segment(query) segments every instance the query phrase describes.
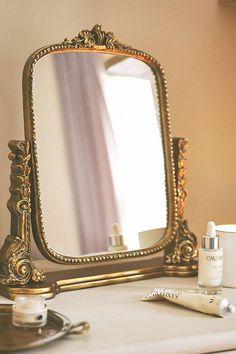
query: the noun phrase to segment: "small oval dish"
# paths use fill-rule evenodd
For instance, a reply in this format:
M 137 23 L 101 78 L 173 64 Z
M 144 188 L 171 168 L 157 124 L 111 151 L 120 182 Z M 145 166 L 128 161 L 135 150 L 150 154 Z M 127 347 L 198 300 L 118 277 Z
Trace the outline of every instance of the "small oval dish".
M 48 310 L 48 316 L 46 325 L 40 328 L 31 328 L 17 327 L 12 324 L 12 304 L 0 304 L 0 326 L 1 330 L 0 339 L 0 353 L 11 352 L 22 350 L 30 349 L 42 346 L 61 337 L 65 335 L 72 334 L 83 334 L 87 332 L 90 326 L 86 321 L 73 324 L 71 322 L 68 318 L 61 314 L 52 310 Z

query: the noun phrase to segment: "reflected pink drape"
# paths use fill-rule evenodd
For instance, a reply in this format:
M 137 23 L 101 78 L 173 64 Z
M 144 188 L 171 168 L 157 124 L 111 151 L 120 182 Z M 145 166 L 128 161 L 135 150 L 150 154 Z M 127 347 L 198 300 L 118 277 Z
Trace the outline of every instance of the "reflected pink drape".
M 108 236 L 111 232 L 111 224 L 119 221 L 111 170 L 109 160 L 107 141 L 107 134 L 112 138 L 112 131 L 100 80 L 100 70 L 96 53 L 61 53 L 54 55 L 56 75 L 58 79 L 58 86 L 67 144 L 68 154 L 71 176 L 71 182 L 73 186 L 75 207 L 77 211 L 78 232 L 82 254 L 98 252 L 107 250 Z

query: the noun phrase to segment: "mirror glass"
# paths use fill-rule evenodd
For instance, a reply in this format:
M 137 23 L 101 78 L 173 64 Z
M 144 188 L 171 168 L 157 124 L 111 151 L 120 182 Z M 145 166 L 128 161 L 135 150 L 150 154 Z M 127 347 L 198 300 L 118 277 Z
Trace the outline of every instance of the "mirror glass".
M 33 92 L 36 136 L 43 224 L 47 241 L 56 252 L 69 256 L 77 256 L 126 249 L 133 250 L 151 246 L 163 237 L 167 224 L 167 206 L 164 158 L 156 79 L 150 67 L 144 62 L 127 56 L 92 52 L 65 52 L 47 55 L 39 60 L 35 67 L 34 85 Z M 109 237 L 118 231 L 119 227 L 125 246 L 109 248 L 109 244 L 120 243 L 121 237 Z

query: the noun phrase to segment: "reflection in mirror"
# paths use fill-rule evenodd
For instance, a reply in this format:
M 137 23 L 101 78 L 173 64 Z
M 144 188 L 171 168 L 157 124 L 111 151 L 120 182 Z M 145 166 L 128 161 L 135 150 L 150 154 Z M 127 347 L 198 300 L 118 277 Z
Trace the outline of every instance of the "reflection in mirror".
M 139 60 L 120 55 L 79 52 L 67 52 L 48 55 L 38 61 L 35 68 L 34 91 L 36 134 L 43 222 L 47 241 L 56 252 L 69 256 L 74 256 L 126 249 L 132 250 L 151 246 L 164 235 L 167 224 L 167 211 L 164 157 L 159 116 L 158 95 L 154 76 L 149 66 Z

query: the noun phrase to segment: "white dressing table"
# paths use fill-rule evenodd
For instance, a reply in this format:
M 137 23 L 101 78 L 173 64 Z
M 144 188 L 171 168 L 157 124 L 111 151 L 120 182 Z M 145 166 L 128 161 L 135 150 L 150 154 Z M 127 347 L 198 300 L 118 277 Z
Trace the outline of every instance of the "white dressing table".
M 48 301 L 48 307 L 65 315 L 73 322 L 77 322 L 85 320 L 90 322 L 91 327 L 88 333 L 82 336 L 76 335 L 69 335 L 42 347 L 29 351 L 24 351 L 20 353 L 58 353 L 109 354 L 113 353 L 125 354 L 184 353 L 201 353 L 221 351 L 236 348 L 236 313 L 226 318 L 219 318 L 192 311 L 164 301 L 158 302 L 141 302 L 139 299 L 155 287 L 167 287 L 194 288 L 196 284 L 196 278 L 158 278 L 134 282 L 81 290 L 60 294 L 55 298 Z M 224 288 L 223 293 L 236 305 L 236 290 Z M 10 303 L 10 300 L 0 297 L 1 303 Z M 236 353 L 236 349 L 229 352 Z

